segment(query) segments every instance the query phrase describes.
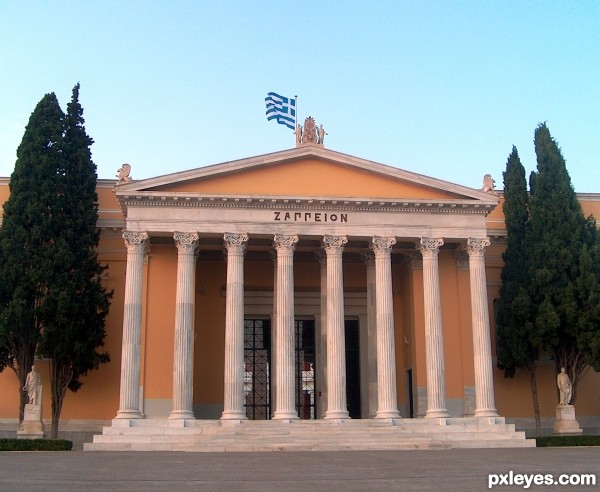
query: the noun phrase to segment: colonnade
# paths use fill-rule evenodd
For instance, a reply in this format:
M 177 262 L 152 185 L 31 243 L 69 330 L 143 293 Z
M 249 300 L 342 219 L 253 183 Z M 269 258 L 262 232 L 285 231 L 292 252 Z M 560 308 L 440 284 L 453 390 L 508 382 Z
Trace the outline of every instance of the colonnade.
M 374 297 L 374 332 L 368 335 L 375 338 L 375 347 L 371 354 L 376 356 L 377 376 L 377 407 L 368 409 L 371 417 L 388 419 L 400 417 L 397 406 L 396 373 L 391 263 L 391 250 L 397 239 L 390 237 L 372 237 L 367 264 L 368 295 Z M 293 257 L 298 238 L 294 235 L 274 235 L 273 244 L 276 255 L 274 305 L 273 364 L 274 403 L 273 420 L 298 420 L 294 392 L 294 291 Z M 244 407 L 244 255 L 249 235 L 225 233 L 224 240 L 227 257 L 225 336 L 224 408 L 221 420 L 242 420 L 246 418 Z M 197 233 L 176 233 L 173 237 L 178 253 L 173 380 L 173 401 L 170 419 L 193 419 L 193 331 L 195 260 L 199 237 Z M 127 249 L 127 261 L 121 371 L 120 404 L 116 419 L 142 418 L 140 407 L 140 359 L 143 259 L 149 248 L 149 235 L 145 232 L 124 231 L 123 236 Z M 344 331 L 344 306 L 342 256 L 347 237 L 326 235 L 322 239 L 326 274 L 322 276 L 326 283 L 325 289 L 326 371 L 327 401 L 325 419 L 349 419 L 346 401 Z M 427 417 L 447 417 L 438 253 L 444 242 L 442 238 L 421 238 L 415 249 L 422 254 L 423 270 L 427 382 Z M 497 416 L 494 399 L 484 254 L 484 248 L 489 245 L 488 239 L 467 239 L 465 249 L 469 256 L 474 356 L 476 403 L 475 416 Z

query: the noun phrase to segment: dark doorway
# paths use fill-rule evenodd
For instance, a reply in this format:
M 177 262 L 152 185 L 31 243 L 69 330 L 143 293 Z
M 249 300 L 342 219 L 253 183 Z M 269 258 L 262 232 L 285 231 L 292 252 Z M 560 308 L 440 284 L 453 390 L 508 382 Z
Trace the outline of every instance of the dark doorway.
M 407 386 L 409 409 L 408 407 L 409 418 L 414 418 L 414 410 L 413 387 L 413 378 L 412 369 L 407 369 L 406 373 L 407 375 Z
M 244 361 L 245 365 L 244 386 L 246 417 L 251 420 L 270 420 L 271 408 L 270 368 L 271 364 L 271 324 L 269 319 L 244 319 Z
M 295 320 L 295 382 L 296 406 L 300 419 L 316 419 L 315 378 L 315 325 L 314 320 Z
M 360 379 L 360 362 L 359 339 L 359 325 L 358 320 L 345 320 L 345 340 L 346 362 L 346 387 L 348 411 L 350 418 L 357 419 L 361 419 L 361 402 Z

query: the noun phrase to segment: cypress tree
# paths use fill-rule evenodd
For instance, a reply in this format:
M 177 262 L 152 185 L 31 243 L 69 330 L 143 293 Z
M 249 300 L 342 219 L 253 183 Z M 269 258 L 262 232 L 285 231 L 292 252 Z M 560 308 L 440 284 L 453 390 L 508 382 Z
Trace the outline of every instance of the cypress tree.
M 527 267 L 528 263 L 527 233 L 528 221 L 528 194 L 524 168 L 520 160 L 516 147 L 514 145 L 503 174 L 504 182 L 504 199 L 503 208 L 507 233 L 507 246 L 503 255 L 504 265 L 501 275 L 502 282 L 496 319 L 497 349 L 497 366 L 504 371 L 505 377 L 514 377 L 518 368 L 525 370 L 529 375 L 537 434 L 541 436 L 541 427 L 536 375 L 536 361 L 539 348 L 536 344 L 535 327 L 532 321 L 532 307 L 528 291 Z
M 582 297 L 581 261 L 586 262 L 585 249 L 593 246 L 593 238 L 572 186 L 561 151 L 545 123 L 537 126 L 534 139 L 537 162 L 537 172 L 532 173 L 530 180 L 531 194 L 529 203 L 530 217 L 527 239 L 530 250 L 528 273 L 530 298 L 534 306 L 533 321 L 535 327 L 533 344 L 544 348 L 554 356 L 557 372 L 565 366 L 573 385 L 573 396 L 571 401 L 575 400 L 577 383 L 587 364 L 581 348 L 578 343 L 580 327 L 579 317 L 581 313 L 589 310 L 590 306 Z
M 96 226 L 98 218 L 97 183 L 96 167 L 91 157 L 90 147 L 94 141 L 87 135 L 84 125 L 83 110 L 79 102 L 79 83 L 74 87 L 65 118 L 63 146 L 63 166 L 59 173 L 59 192 L 56 198 L 58 211 L 61 217 L 61 227 L 55 236 L 56 250 L 49 267 L 52 271 L 51 280 L 41 314 L 44 321 L 44 328 L 39 351 L 50 360 L 50 371 L 52 402 L 52 437 L 56 439 L 62 406 L 67 389 L 77 391 L 82 384 L 81 377 L 110 359 L 107 353 L 96 351 L 104 345 L 105 333 L 104 324 L 111 294 L 106 292 L 101 283 L 101 276 L 105 268 L 98 263 L 96 249 L 100 239 Z
M 56 231 L 60 229 L 60 219 L 56 208 L 57 170 L 63 165 L 62 140 L 64 116 L 54 93 L 45 95 L 36 106 L 30 118 L 17 151 L 17 160 L 10 181 L 10 195 L 3 207 L 3 220 L 0 232 L 0 273 L 3 287 L 0 292 L 0 370 L 8 367 L 14 371 L 18 378 L 20 396 L 19 421 L 22 421 L 26 395 L 23 389 L 27 373 L 31 370 L 42 327 L 40 309 L 47 291 L 50 274 L 49 260 L 54 255 Z
M 576 291 L 581 307 L 579 312 L 578 321 L 577 345 L 581 351 L 586 364 L 600 372 L 600 253 L 597 238 L 596 222 L 593 217 L 589 217 L 587 224 L 587 238 L 580 255 L 579 263 L 580 275 L 576 284 Z

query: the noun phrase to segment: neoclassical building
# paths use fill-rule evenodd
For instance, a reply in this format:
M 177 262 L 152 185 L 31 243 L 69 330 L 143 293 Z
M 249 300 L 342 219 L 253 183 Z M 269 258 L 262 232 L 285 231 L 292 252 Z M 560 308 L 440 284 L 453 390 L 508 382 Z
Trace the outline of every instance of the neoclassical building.
M 509 417 L 527 427 L 533 410 L 526 376 L 507 381 L 495 366 L 494 302 L 498 295 L 505 237 L 500 193 L 477 190 L 326 149 L 322 144 L 308 143 L 292 149 L 143 180 L 131 180 L 129 165 L 120 170 L 118 181 L 99 180 L 101 260 L 109 265 L 104 284 L 115 291 L 106 329 L 111 362 L 88 376 L 81 391 L 66 396 L 63 414 L 64 421 L 87 420 L 127 427 L 140 420 L 162 420 L 186 427 L 192 419 L 226 422 L 320 420 L 338 422 L 351 419 L 395 420 Z M 580 385 L 577 416 L 596 425 L 600 409 L 597 391 L 598 375 L 592 371 Z M 556 403 L 553 362 L 540 363 L 541 410 L 550 423 Z M 14 418 L 19 401 L 14 376 L 5 371 L 0 376 L 4 398 L 0 405 L 0 418 Z M 600 195 L 579 196 L 586 213 L 600 214 Z M 0 184 L 0 201 L 8 197 L 7 180 Z M 37 364 L 47 379 L 47 365 L 42 359 Z

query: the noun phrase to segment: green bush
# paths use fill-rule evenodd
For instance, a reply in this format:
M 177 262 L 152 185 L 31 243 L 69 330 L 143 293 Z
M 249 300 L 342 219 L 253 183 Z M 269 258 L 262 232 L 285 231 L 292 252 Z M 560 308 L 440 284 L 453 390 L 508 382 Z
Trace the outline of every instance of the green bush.
M 578 446 L 600 446 L 600 435 L 580 435 L 578 436 L 551 436 L 537 437 L 536 440 L 537 447 L 555 447 Z
M 54 440 L 50 439 L 0 439 L 0 451 L 71 451 L 73 443 L 71 441 L 58 439 Z

